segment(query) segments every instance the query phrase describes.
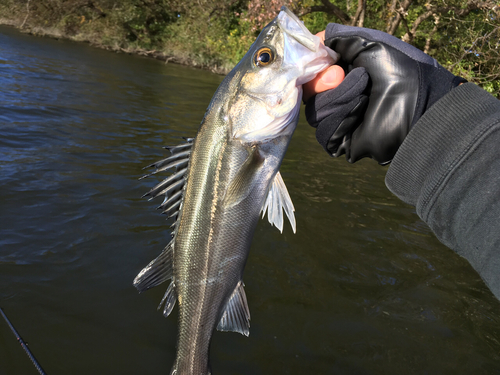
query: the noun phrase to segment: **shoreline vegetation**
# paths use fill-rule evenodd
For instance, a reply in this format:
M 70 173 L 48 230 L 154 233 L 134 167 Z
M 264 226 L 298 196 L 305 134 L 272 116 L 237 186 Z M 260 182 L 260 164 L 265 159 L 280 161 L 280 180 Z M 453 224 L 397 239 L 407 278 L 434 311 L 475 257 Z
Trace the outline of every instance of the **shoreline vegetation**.
M 75 36 L 66 35 L 59 30 L 54 28 L 46 28 L 42 26 L 36 26 L 32 28 L 21 28 L 20 23 L 9 19 L 0 18 L 0 25 L 5 26 L 13 27 L 26 34 L 38 37 L 46 37 L 56 39 L 61 39 L 90 44 L 93 47 L 107 50 L 118 53 L 125 53 L 148 57 L 163 61 L 166 63 L 171 63 L 183 65 L 211 71 L 213 73 L 223 75 L 228 74 L 232 68 L 223 68 L 216 65 L 206 64 L 181 54 L 177 56 L 161 51 L 152 50 L 148 50 L 138 47 L 132 47 L 124 48 L 117 45 L 108 45 L 97 42 L 90 36 L 83 34 Z
M 215 74 L 226 75 L 233 68 L 230 64 L 223 66 L 219 66 L 216 61 L 208 59 L 198 58 L 182 51 L 174 51 L 150 49 L 143 48 L 135 44 L 129 45 L 126 43 L 108 43 L 97 34 L 93 32 L 82 31 L 76 34 L 68 33 L 62 28 L 56 26 L 50 27 L 34 24 L 25 24 L 25 21 L 18 18 L 8 18 L 2 17 L 0 12 L 0 25 L 13 27 L 24 33 L 34 36 L 70 40 L 76 42 L 87 43 L 94 47 L 107 50 L 118 53 L 123 53 L 132 54 L 149 57 L 169 63 L 173 63 L 208 70 Z
M 377 29 L 387 32 L 419 48 L 436 59 L 449 70 L 479 85 L 500 99 L 500 7 L 496 0 L 343 0 L 170 0 L 3 0 L 0 6 L 0 24 L 11 26 L 29 34 L 89 43 L 93 46 L 113 51 L 152 57 L 163 61 L 187 65 L 208 70 L 218 74 L 227 74 L 241 59 L 262 28 L 276 15 L 282 5 L 286 5 L 303 20 L 306 26 L 314 33 L 321 31 L 331 22 Z

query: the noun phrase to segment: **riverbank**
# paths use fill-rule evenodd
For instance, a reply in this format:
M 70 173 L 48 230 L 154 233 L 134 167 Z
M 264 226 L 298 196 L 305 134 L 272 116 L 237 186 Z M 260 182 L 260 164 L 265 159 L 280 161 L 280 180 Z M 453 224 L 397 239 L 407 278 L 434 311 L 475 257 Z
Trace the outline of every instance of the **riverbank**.
M 0 5 L 0 24 L 16 28 L 20 31 L 35 36 L 69 40 L 77 42 L 88 43 L 94 47 L 120 53 L 135 54 L 160 60 L 166 63 L 173 63 L 190 66 L 210 71 L 217 74 L 225 75 L 232 69 L 239 60 L 234 54 L 228 53 L 232 58 L 215 54 L 210 50 L 219 45 L 228 44 L 221 37 L 211 46 L 201 39 L 189 33 L 183 22 L 165 22 L 161 32 L 153 32 L 143 25 L 139 27 L 133 24 L 134 18 L 122 9 L 105 10 L 90 2 L 85 6 L 80 6 L 79 12 L 52 9 L 44 12 L 38 7 L 33 6 L 34 10 L 28 10 L 28 6 L 22 7 L 11 4 Z M 101 13 L 89 12 L 85 7 L 96 10 Z M 210 40 L 214 32 L 204 35 Z M 141 20 L 137 23 L 148 22 Z
M 189 66 L 209 71 L 216 74 L 225 75 L 232 69 L 231 65 L 223 67 L 219 66 L 216 62 L 204 61 L 191 57 L 184 53 L 170 54 L 164 51 L 148 50 L 134 46 L 123 47 L 118 44 L 111 45 L 103 43 L 93 34 L 80 33 L 76 35 L 68 35 L 56 28 L 39 26 L 21 28 L 22 21 L 2 18 L 0 18 L 0 25 L 13 27 L 19 30 L 20 32 L 39 37 L 46 37 L 56 39 L 64 39 L 83 43 L 87 43 L 94 47 L 120 53 L 134 54 L 148 57 L 163 61 L 166 63 L 172 63 Z

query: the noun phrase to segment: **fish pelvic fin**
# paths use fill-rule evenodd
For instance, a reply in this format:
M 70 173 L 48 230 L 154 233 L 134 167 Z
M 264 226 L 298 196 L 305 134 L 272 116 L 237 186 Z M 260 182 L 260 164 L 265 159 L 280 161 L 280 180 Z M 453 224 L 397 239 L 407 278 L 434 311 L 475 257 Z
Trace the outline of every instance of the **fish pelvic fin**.
M 249 336 L 250 319 L 250 314 L 249 310 L 243 282 L 239 281 L 229 300 L 226 305 L 225 310 L 217 327 L 217 330 L 222 331 L 231 331 L 240 333 L 246 336 Z
M 165 248 L 158 257 L 149 263 L 134 279 L 133 284 L 138 290 L 141 293 L 166 281 L 172 278 L 173 262 L 173 250 L 172 252 L 173 239 Z
M 270 186 L 267 198 L 262 208 L 262 217 L 264 217 L 267 211 L 270 224 L 276 226 L 282 234 L 284 218 L 283 211 L 284 211 L 290 222 L 293 232 L 296 233 L 296 222 L 294 214 L 295 210 L 285 184 L 279 172 L 278 171 Z

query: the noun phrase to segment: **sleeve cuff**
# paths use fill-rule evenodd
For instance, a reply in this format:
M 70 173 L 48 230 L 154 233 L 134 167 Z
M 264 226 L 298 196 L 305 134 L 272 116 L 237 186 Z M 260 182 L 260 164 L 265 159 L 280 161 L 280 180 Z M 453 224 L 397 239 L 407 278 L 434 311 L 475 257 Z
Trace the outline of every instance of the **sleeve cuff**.
M 389 190 L 405 202 L 415 206 L 420 217 L 425 220 L 426 209 L 448 176 L 472 150 L 475 143 L 480 142 L 481 137 L 498 119 L 500 111 L 500 102 L 488 93 L 474 84 L 466 83 L 457 87 L 433 105 L 419 120 L 414 126 L 397 152 L 389 168 L 386 178 L 386 184 Z

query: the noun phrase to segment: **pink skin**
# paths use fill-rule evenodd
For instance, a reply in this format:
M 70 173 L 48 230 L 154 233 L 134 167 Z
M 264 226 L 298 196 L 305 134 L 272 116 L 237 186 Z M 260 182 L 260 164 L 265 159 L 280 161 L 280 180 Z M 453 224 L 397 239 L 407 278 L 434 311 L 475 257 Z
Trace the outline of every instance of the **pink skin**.
M 341 67 L 336 65 L 333 65 L 328 68 L 320 73 L 311 81 L 303 85 L 303 99 L 305 102 L 311 97 L 321 92 L 331 89 L 335 88 L 342 82 L 345 77 L 344 71 Z M 316 34 L 320 38 L 322 43 L 324 43 L 325 35 L 325 31 L 322 31 Z

